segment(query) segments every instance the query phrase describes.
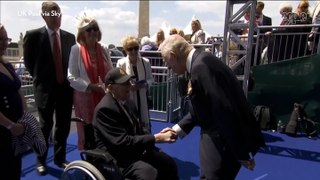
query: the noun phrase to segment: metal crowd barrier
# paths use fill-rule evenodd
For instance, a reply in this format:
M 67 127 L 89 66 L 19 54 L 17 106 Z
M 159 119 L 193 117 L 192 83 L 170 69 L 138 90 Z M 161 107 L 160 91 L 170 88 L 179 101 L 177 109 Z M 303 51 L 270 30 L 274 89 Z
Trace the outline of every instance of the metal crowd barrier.
M 296 57 L 305 56 L 314 53 L 319 53 L 320 47 L 319 49 L 320 43 L 316 42 L 319 40 L 319 33 L 315 34 L 317 38 L 315 38 L 310 42 L 315 45 L 313 49 L 309 49 L 310 41 L 306 43 L 308 41 L 307 37 L 310 31 L 296 32 L 291 32 L 275 31 L 270 35 L 260 33 L 260 29 L 267 28 L 306 28 L 315 27 L 315 25 L 305 25 L 303 26 L 295 25 L 289 26 L 264 26 L 258 27 L 256 39 L 255 43 L 253 44 L 255 48 L 254 55 L 254 61 L 256 66 L 260 60 L 260 64 L 271 63 Z M 151 64 L 152 74 L 155 82 L 151 86 L 149 92 L 152 98 L 152 108 L 150 109 L 150 113 L 162 114 L 162 116 L 152 116 L 153 120 L 173 122 L 177 120 L 181 114 L 180 111 L 181 98 L 177 90 L 178 78 L 165 66 L 162 58 L 160 52 L 156 51 L 140 51 L 141 56 L 149 59 Z M 22 90 L 27 99 L 27 103 L 34 103 L 32 79 L 30 75 L 25 69 L 23 62 L 20 61 L 16 62 L 11 62 L 14 66 L 18 75 L 19 75 L 22 81 Z M 222 48 L 221 50 L 222 41 L 218 41 L 211 44 L 193 45 L 197 48 L 212 52 L 216 56 L 220 58 Z M 241 64 L 245 59 L 239 57 L 240 54 L 231 54 L 237 51 L 231 49 L 228 55 L 228 59 L 225 62 L 233 69 Z M 111 57 L 114 67 L 118 59 L 123 57 Z M 278 54 L 286 54 L 285 58 L 279 59 L 280 55 Z M 263 52 L 267 46 L 268 52 Z M 262 56 L 264 53 L 268 53 L 266 57 Z M 245 40 L 246 36 L 240 36 Z M 285 48 L 278 48 L 282 46 Z
M 35 102 L 34 99 L 33 87 L 33 83 L 32 76 L 26 70 L 23 62 L 21 61 L 10 61 L 10 62 L 13 66 L 15 68 L 15 72 L 17 73 L 20 78 L 22 85 L 21 89 L 26 98 L 27 104 L 31 104 Z
M 319 28 L 319 25 L 306 24 L 304 25 L 292 25 L 270 26 L 261 26 L 257 28 L 257 36 L 255 37 L 254 52 L 254 65 L 266 64 L 273 63 L 285 60 L 288 60 L 299 57 L 303 57 L 318 53 L 320 52 L 320 48 L 319 38 L 320 35 L 318 30 L 314 35 L 314 39 L 309 37 L 312 28 Z M 260 33 L 260 31 L 264 32 L 264 29 L 272 29 L 272 33 Z
M 153 104 L 150 112 L 163 114 L 157 117 L 154 117 L 153 120 L 164 121 L 171 121 L 171 117 L 172 113 L 167 112 L 177 108 L 177 99 L 171 100 L 170 99 L 178 97 L 177 96 L 174 83 L 176 83 L 175 79 L 173 75 L 169 74 L 168 68 L 164 66 L 160 52 L 148 52 L 150 56 L 143 56 L 150 60 L 151 64 L 152 74 L 155 80 L 153 84 L 151 85 L 149 93 L 151 94 Z M 22 84 L 22 91 L 25 96 L 27 100 L 28 105 L 34 104 L 33 84 L 32 77 L 26 70 L 24 66 L 23 62 L 16 61 L 12 61 L 12 63 L 15 68 L 16 72 L 19 76 L 21 80 Z M 117 61 L 113 61 L 114 67 Z M 121 57 L 111 57 L 119 59 Z
M 171 111 L 176 107 L 176 105 L 172 100 L 172 92 L 177 90 L 172 88 L 172 84 L 177 82 L 173 81 L 173 77 L 167 67 L 165 66 L 162 58 L 160 52 L 156 51 L 141 51 L 140 54 L 144 57 L 148 59 L 149 59 L 151 65 L 152 73 L 154 80 L 154 81 L 150 88 L 149 93 L 149 94 L 152 98 L 152 102 L 153 104 L 151 110 L 150 108 L 150 113 L 153 113 L 154 116 L 151 116 L 151 119 L 161 121 L 172 121 L 173 117 L 171 117 L 172 115 Z M 162 116 L 157 116 L 154 114 L 162 114 Z

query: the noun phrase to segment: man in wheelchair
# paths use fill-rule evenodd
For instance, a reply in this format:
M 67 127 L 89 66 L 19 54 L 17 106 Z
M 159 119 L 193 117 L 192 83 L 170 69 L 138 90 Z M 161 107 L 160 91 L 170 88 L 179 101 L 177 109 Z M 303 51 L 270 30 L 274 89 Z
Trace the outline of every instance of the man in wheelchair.
M 163 152 L 155 146 L 155 143 L 171 143 L 176 141 L 176 133 L 169 128 L 166 128 L 159 133 L 152 135 L 143 129 L 140 121 L 138 112 L 134 103 L 130 100 L 131 78 L 122 68 L 114 68 L 108 72 L 105 78 L 105 81 L 107 89 L 106 94 L 97 106 L 95 110 L 93 124 L 96 143 L 96 148 L 103 150 L 107 150 L 115 159 L 120 170 L 125 178 L 131 179 L 154 180 L 178 180 L 177 167 L 174 160 L 170 156 Z

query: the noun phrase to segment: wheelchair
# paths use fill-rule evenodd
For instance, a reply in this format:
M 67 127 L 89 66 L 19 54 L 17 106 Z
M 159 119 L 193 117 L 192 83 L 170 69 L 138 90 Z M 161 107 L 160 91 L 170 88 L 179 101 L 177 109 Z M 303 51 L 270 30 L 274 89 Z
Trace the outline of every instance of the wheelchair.
M 84 134 L 86 141 L 84 145 L 84 150 L 80 154 L 81 160 L 77 160 L 70 163 L 64 170 L 61 176 L 60 180 L 77 180 L 81 179 L 88 180 L 123 180 L 125 179 L 122 174 L 120 169 L 118 168 L 116 160 L 112 156 L 111 154 L 106 151 L 98 149 L 95 149 L 94 137 L 92 124 L 87 124 L 83 119 L 79 118 L 72 118 L 72 121 L 76 122 L 80 122 L 84 124 Z

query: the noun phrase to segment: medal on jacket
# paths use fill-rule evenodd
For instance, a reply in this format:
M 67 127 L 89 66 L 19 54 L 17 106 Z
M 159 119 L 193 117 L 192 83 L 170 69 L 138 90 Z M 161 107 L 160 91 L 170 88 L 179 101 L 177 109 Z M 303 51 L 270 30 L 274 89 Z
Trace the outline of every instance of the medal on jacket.
M 187 91 L 187 95 L 190 95 L 192 92 L 192 87 L 191 80 L 189 80 L 188 83 Z

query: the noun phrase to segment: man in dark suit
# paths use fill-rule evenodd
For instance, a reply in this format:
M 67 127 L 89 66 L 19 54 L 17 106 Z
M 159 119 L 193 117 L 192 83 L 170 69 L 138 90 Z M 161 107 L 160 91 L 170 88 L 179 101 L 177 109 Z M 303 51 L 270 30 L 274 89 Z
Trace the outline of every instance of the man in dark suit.
M 272 19 L 264 14 L 263 15 L 264 3 L 262 1 L 258 1 L 257 3 L 256 10 L 256 16 L 258 23 L 258 25 L 263 26 L 272 26 Z M 271 29 L 262 29 L 261 28 L 260 33 L 264 33 L 273 30 Z
M 61 21 L 61 14 L 60 7 L 54 1 L 47 1 L 42 3 L 42 16 L 46 24 L 46 26 L 26 32 L 24 39 L 24 61 L 27 68 L 33 78 L 34 94 L 36 103 L 38 110 L 42 131 L 45 137 L 48 146 L 48 141 L 53 125 L 53 115 L 55 111 L 54 145 L 54 163 L 59 167 L 64 168 L 68 163 L 66 160 L 66 141 L 69 134 L 71 114 L 72 113 L 73 91 L 69 84 L 69 82 L 66 78 L 67 74 L 68 63 L 71 46 L 75 44 L 75 35 L 60 29 Z M 46 174 L 46 164 L 47 152 L 42 156 L 37 156 L 37 171 L 40 176 Z
M 194 126 L 198 125 L 201 127 L 200 148 L 201 179 L 213 179 L 234 180 L 242 165 L 252 171 L 255 166 L 255 161 L 253 157 L 260 147 L 264 145 L 264 140 L 259 127 L 250 109 L 246 98 L 238 80 L 230 68 L 209 52 L 203 52 L 196 50 L 182 38 L 180 36 L 172 35 L 163 42 L 160 47 L 162 56 L 169 69 L 178 74 L 189 73 L 190 81 L 188 88 L 188 93 L 191 103 L 190 113 L 175 125 L 171 128 L 176 131 L 178 136 L 182 138 L 190 132 Z
M 267 46 L 269 39 L 267 39 L 271 36 L 266 36 L 265 33 L 272 31 L 272 28 L 260 28 L 260 35 L 259 37 L 254 39 L 254 43 L 252 49 L 252 55 L 251 66 L 254 65 L 258 65 L 264 63 L 262 62 L 261 61 L 261 55 L 265 47 L 267 47 Z M 256 15 L 256 21 L 255 23 L 259 26 L 272 26 L 272 19 L 269 17 L 263 14 L 264 4 L 262 1 L 258 1 L 256 7 L 256 12 L 255 17 Z M 258 54 L 257 52 L 256 62 L 254 62 L 256 48 L 256 44 L 258 44 Z M 255 35 L 257 35 L 257 31 L 255 29 L 254 34 Z
M 164 129 L 165 133 L 158 133 L 153 135 L 148 132 L 144 132 L 142 126 L 137 109 L 133 101 L 130 100 L 131 76 L 127 75 L 123 69 L 119 68 L 114 68 L 107 73 L 105 80 L 107 91 L 104 97 L 96 107 L 95 111 L 93 124 L 97 148 L 108 151 L 116 160 L 118 165 L 122 171 L 124 177 L 130 179 L 153 180 L 178 180 L 177 169 L 176 165 L 173 159 L 169 156 L 155 147 L 155 143 L 168 143 L 175 142 L 176 134 L 170 128 Z

